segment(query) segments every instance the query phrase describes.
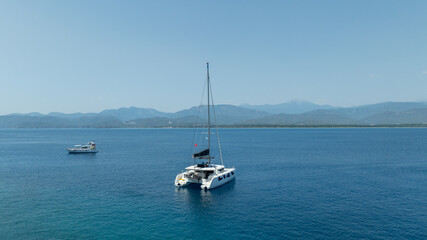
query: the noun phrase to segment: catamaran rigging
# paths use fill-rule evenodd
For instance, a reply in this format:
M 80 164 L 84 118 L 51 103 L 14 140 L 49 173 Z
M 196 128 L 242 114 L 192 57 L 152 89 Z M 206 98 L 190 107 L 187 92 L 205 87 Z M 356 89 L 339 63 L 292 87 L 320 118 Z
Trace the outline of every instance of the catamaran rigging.
M 210 83 L 209 68 L 209 63 L 207 63 L 207 109 L 208 107 L 207 113 L 208 117 L 207 132 L 208 148 L 201 151 L 192 154 L 192 158 L 196 160 L 197 159 L 202 159 L 208 161 L 201 164 L 197 164 L 187 167 L 185 172 L 178 174 L 175 179 L 175 185 L 178 187 L 183 187 L 193 183 L 200 184 L 202 189 L 211 189 L 222 185 L 235 179 L 235 168 L 226 168 L 223 164 L 222 154 L 220 142 L 218 132 L 218 128 L 216 128 L 216 134 L 218 142 L 218 146 L 221 164 L 213 164 L 211 160 L 215 158 L 211 154 L 211 109 L 210 111 L 211 99 L 214 106 L 211 89 Z M 213 113 L 215 122 L 216 124 L 216 119 L 215 108 L 213 107 Z

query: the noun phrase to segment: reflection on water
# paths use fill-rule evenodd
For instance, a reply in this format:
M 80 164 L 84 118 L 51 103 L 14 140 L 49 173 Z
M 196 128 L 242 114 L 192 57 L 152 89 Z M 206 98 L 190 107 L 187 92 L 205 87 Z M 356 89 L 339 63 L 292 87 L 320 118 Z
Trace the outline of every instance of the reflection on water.
M 192 184 L 186 187 L 182 188 L 175 188 L 175 194 L 178 202 L 180 202 L 183 208 L 188 208 L 191 210 L 200 211 L 200 209 L 210 209 L 224 200 L 224 198 L 228 196 L 233 193 L 236 182 L 234 178 L 232 181 L 224 185 L 214 189 L 208 190 L 202 190 L 199 184 Z
M 99 152 L 97 153 L 76 153 L 72 154 L 68 153 L 63 153 L 67 155 L 67 158 L 75 160 L 90 159 L 95 159 L 97 154 L 99 154 Z

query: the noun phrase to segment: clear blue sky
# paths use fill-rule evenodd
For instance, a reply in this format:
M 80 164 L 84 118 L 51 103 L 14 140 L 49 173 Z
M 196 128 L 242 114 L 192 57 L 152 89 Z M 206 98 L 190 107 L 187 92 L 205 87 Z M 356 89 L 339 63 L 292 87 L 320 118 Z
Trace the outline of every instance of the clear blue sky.
M 0 6 L 0 114 L 34 112 L 97 112 L 103 109 L 134 106 L 155 108 L 162 111 L 172 112 L 199 104 L 205 76 L 205 61 L 211 62 L 211 76 L 216 103 L 243 104 L 274 104 L 296 99 L 340 106 L 349 106 L 388 101 L 427 101 L 427 1 L 261 1 L 220 1 L 160 1 L 86 1 L 42 1 L 2 0 Z

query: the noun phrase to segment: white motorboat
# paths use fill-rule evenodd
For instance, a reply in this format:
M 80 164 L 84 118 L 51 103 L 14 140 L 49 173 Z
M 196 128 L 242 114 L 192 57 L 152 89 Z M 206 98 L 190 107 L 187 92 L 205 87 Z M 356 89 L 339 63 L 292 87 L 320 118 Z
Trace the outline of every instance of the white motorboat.
M 98 151 L 96 149 L 96 145 L 94 141 L 90 142 L 85 145 L 75 145 L 74 148 L 67 148 L 67 150 L 70 154 L 77 153 L 97 153 Z
M 225 184 L 235 179 L 235 168 L 226 168 L 223 163 L 222 155 L 218 133 L 218 129 L 216 127 L 216 134 L 218 142 L 218 147 L 221 164 L 212 164 L 215 157 L 211 156 L 211 128 L 210 111 L 211 91 L 209 73 L 209 63 L 207 63 L 207 112 L 208 116 L 207 133 L 207 148 L 192 155 L 195 164 L 184 169 L 186 170 L 177 175 L 175 179 L 175 186 L 180 187 L 184 187 L 193 184 L 199 184 L 202 189 L 206 190 L 215 188 Z M 212 98 L 212 107 L 214 107 L 213 100 Z M 195 162 L 199 160 L 199 164 Z M 213 111 L 214 115 L 215 111 Z

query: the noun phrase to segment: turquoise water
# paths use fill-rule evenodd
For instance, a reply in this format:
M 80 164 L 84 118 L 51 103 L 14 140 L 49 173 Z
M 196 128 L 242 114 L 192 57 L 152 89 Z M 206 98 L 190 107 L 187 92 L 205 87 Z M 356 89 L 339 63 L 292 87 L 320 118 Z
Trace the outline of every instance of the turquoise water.
M 225 163 L 237 168 L 236 180 L 222 187 L 209 191 L 202 191 L 198 188 L 176 189 L 173 184 L 176 174 L 189 164 L 193 134 L 192 129 L 72 129 L 0 130 L 0 239 L 127 239 L 131 238 L 152 239 L 314 239 L 353 239 L 357 238 L 380 239 L 427 239 L 427 129 L 224 129 L 220 129 Z M 74 144 L 84 143 L 95 139 L 100 152 L 94 155 L 68 155 L 65 148 Z

